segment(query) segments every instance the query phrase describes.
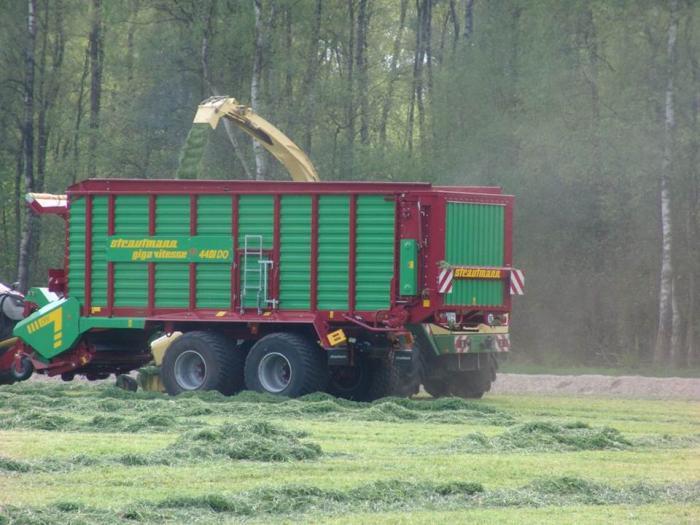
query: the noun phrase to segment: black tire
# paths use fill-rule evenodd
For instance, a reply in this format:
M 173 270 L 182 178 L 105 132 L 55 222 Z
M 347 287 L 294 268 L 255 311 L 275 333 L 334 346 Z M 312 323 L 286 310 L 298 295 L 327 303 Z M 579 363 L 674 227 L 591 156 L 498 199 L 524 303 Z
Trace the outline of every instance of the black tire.
M 369 401 L 391 396 L 394 397 L 409 397 L 419 392 L 423 370 L 422 362 L 420 356 L 416 355 L 412 361 L 410 367 L 406 368 L 397 366 L 391 358 L 377 359 L 370 361 L 371 371 L 371 381 L 367 397 Z
M 402 397 L 409 397 L 419 393 L 421 384 L 425 375 L 426 369 L 426 359 L 422 350 L 418 347 L 413 350 L 413 358 L 409 367 L 402 367 L 397 370 L 398 378 L 398 383 L 394 389 L 394 395 Z
M 20 365 L 19 369 L 14 366 L 11 366 L 10 373 L 14 380 L 18 382 L 27 380 L 32 375 L 34 371 L 34 367 L 30 358 L 23 356 L 20 360 Z
M 398 380 L 398 373 L 396 368 L 388 358 L 386 359 L 376 359 L 370 360 L 369 365 L 371 369 L 371 380 L 367 394 L 367 400 L 372 401 L 386 397 L 393 396 Z
M 425 378 L 423 382 L 423 386 L 426 392 L 434 398 L 439 398 L 451 395 L 450 394 L 450 390 L 448 382 L 445 378 Z
M 161 367 L 161 378 L 167 393 L 171 395 L 175 395 L 188 391 L 216 390 L 225 395 L 231 395 L 243 389 L 244 354 L 236 349 L 235 344 L 219 334 L 202 331 L 193 331 L 185 334 L 176 339 L 167 349 Z
M 247 388 L 254 391 L 289 397 L 297 397 L 326 389 L 329 379 L 329 375 L 326 356 L 317 344 L 302 335 L 287 333 L 274 333 L 261 338 L 251 349 L 245 361 L 245 383 Z
M 138 384 L 137 380 L 130 376 L 125 374 L 119 374 L 116 378 L 115 386 L 123 390 L 131 392 L 136 392 L 138 389 Z
M 372 369 L 366 358 L 358 355 L 358 361 L 354 367 L 346 366 L 332 367 L 330 371 L 330 378 L 327 391 L 334 396 L 355 401 L 369 401 L 369 391 L 372 380 Z
M 25 356 L 20 359 L 20 368 L 16 369 L 14 361 L 6 371 L 0 373 L 0 385 L 9 385 L 26 380 L 33 374 L 34 370 L 33 364 L 28 357 Z
M 453 383 L 451 384 L 450 391 L 453 396 L 455 396 L 467 399 L 478 399 L 482 398 L 486 391 L 490 390 L 490 382 L 487 387 L 479 380 L 474 380 L 467 377 L 465 373 L 456 374 L 452 379 Z
M 483 397 L 484 393 L 490 391 L 492 382 L 495 381 L 497 364 L 495 360 L 492 356 L 488 356 L 488 360 L 481 369 L 472 371 L 460 372 L 452 373 L 449 381 L 451 394 L 463 398 L 478 399 Z

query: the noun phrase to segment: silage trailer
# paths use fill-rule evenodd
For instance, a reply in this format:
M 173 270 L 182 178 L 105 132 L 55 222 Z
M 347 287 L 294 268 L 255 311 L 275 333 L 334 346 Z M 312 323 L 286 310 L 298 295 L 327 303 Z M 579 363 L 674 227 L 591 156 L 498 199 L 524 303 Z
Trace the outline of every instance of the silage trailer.
M 78 373 L 94 380 L 138 369 L 154 360 L 167 393 L 214 389 L 229 395 L 244 388 L 293 397 L 320 390 L 362 401 L 389 395 L 412 395 L 422 384 L 430 394 L 481 397 L 495 378 L 496 356 L 509 350 L 509 318 L 512 295 L 522 293 L 522 273 L 512 266 L 513 199 L 495 187 L 443 187 L 426 183 L 91 179 L 69 186 L 65 196 L 28 195 L 29 204 L 40 214 L 55 214 L 65 219 L 64 267 L 50 271 L 48 288 L 32 288 L 26 296 L 25 317 L 14 326 L 15 343 L 0 352 L 0 368 L 31 362 L 36 372 L 72 379 Z

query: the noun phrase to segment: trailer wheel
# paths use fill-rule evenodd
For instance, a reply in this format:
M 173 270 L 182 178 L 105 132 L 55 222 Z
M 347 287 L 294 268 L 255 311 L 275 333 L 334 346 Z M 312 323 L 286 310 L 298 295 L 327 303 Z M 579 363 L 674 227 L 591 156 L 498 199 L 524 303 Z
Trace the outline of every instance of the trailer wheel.
M 245 382 L 248 389 L 260 392 L 290 397 L 297 397 L 313 392 L 325 390 L 328 382 L 328 369 L 325 356 L 320 348 L 310 340 L 300 335 L 288 333 L 273 333 L 262 338 L 250 349 L 245 364 Z
M 371 382 L 368 394 L 368 400 L 372 401 L 378 399 L 389 396 L 404 397 L 409 397 L 418 393 L 420 389 L 421 381 L 425 371 L 422 353 L 416 350 L 416 354 L 413 358 L 409 367 L 405 367 L 397 366 L 391 358 L 379 359 L 371 361 Z
M 497 363 L 493 357 L 489 355 L 489 362 L 482 368 L 478 370 L 453 373 L 451 374 L 449 387 L 452 395 L 464 398 L 478 399 L 483 397 L 484 393 L 490 391 L 492 383 L 496 377 Z
M 193 331 L 185 334 L 176 339 L 169 347 L 166 352 L 161 367 L 161 379 L 168 394 L 175 395 L 188 391 L 211 390 L 216 390 L 226 395 L 230 395 L 241 390 L 243 386 L 243 353 L 237 351 L 234 344 L 230 342 L 222 335 L 210 332 L 200 331 Z
M 328 389 L 328 393 L 334 396 L 355 401 L 368 401 L 369 392 L 372 381 L 372 370 L 366 358 L 358 356 L 358 360 L 355 366 L 341 366 L 332 368 L 330 374 L 330 379 Z
M 13 365 L 11 368 L 10 373 L 14 380 L 18 382 L 27 380 L 32 375 L 34 371 L 34 367 L 31 360 L 26 356 L 22 356 L 18 366 Z
M 446 379 L 444 378 L 425 378 L 423 384 L 425 391 L 434 398 L 439 398 L 447 396 L 450 394 L 450 389 Z

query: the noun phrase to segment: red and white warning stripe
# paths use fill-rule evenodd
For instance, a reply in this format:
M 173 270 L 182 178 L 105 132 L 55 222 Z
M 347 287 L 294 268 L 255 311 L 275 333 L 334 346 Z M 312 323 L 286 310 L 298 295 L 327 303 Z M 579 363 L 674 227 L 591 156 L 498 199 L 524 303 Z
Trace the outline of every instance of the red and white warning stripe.
M 449 268 L 443 268 L 438 277 L 438 287 L 439 293 L 443 294 L 447 294 L 452 293 L 454 273 L 454 270 Z
M 524 295 L 524 274 L 522 270 L 516 269 L 512 269 L 510 272 L 510 295 Z
M 457 335 L 454 339 L 454 345 L 456 353 L 466 353 L 470 351 L 470 343 L 471 343 L 469 335 Z
M 500 334 L 496 335 L 495 342 L 495 350 L 498 352 L 508 352 L 510 349 L 510 340 L 508 334 Z

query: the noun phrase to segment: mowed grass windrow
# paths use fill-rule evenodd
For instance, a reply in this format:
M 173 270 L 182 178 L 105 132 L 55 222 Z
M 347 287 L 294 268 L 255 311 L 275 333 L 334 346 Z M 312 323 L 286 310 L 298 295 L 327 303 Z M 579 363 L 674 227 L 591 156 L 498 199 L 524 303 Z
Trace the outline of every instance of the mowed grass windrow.
M 693 402 L 492 395 L 482 401 L 386 398 L 373 403 L 356 403 L 317 393 L 294 400 L 245 392 L 229 398 L 212 392 L 171 397 L 153 393 L 129 393 L 104 385 L 33 382 L 0 388 L 0 523 L 97 522 L 103 523 L 324 522 L 432 523 L 438 521 L 542 522 L 545 509 L 560 522 L 577 522 L 583 514 L 590 523 L 614 521 L 690 522 L 700 514 L 700 411 Z

